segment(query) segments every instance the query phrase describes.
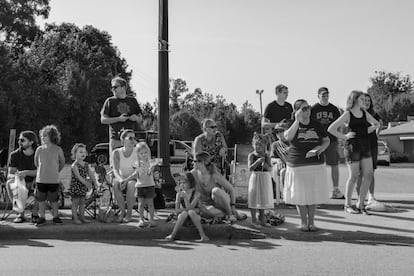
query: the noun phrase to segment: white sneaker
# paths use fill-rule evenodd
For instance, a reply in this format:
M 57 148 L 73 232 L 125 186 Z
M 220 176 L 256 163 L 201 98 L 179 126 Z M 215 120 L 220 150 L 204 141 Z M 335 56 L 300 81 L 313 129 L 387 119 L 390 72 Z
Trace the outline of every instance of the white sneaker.
M 331 199 L 345 199 L 345 197 L 339 189 L 340 188 L 337 188 L 333 190 L 332 194 Z

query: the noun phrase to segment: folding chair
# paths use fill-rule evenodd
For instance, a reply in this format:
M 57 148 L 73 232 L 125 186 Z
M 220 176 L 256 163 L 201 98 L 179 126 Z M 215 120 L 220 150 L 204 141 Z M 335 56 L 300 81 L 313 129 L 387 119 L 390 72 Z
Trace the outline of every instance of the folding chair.
M 271 148 L 271 154 L 272 160 L 275 159 L 279 159 L 282 163 L 283 168 L 279 169 L 277 162 L 272 162 L 272 177 L 275 183 L 276 204 L 277 203 L 278 204 L 283 201 L 282 200 L 281 196 L 281 192 L 283 189 L 284 182 L 283 175 L 283 170 L 285 169 L 286 165 L 286 158 L 289 146 L 281 140 L 276 140 L 278 141 L 273 142 Z

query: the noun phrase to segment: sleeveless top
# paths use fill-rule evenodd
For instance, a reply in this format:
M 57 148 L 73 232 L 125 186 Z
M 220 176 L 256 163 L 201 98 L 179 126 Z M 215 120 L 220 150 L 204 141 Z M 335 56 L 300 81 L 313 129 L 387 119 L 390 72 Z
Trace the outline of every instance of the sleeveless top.
M 352 113 L 353 112 L 349 111 L 350 115 L 350 120 L 348 125 L 350 129 L 350 131 L 355 132 L 355 137 L 351 139 L 347 140 L 352 143 L 354 140 L 361 139 L 367 139 L 368 137 L 368 131 L 369 123 L 367 122 L 365 110 L 363 113 L 363 116 L 360 118 L 355 117 Z
M 269 171 L 265 169 L 262 165 L 262 164 L 258 165 L 254 170 L 256 172 L 264 172 Z M 260 157 L 255 154 L 254 155 L 253 153 L 251 158 L 252 158 L 251 162 L 252 164 L 257 161 L 256 160 L 260 159 Z M 270 160 L 268 155 L 266 153 L 265 155 L 266 163 L 270 164 Z
M 148 175 L 149 166 L 144 166 L 143 162 L 139 165 L 142 167 L 138 167 L 139 177 L 138 175 L 137 183 L 137 187 L 139 188 L 155 186 L 155 184 L 153 172 L 152 172 L 149 174 Z
M 205 151 L 209 153 L 212 158 L 212 161 L 215 163 L 220 162 L 220 157 L 219 153 L 221 148 L 223 148 L 223 142 L 221 136 L 219 132 L 217 132 L 212 140 L 212 141 L 209 142 L 204 135 L 202 136 L 201 137 L 201 147 L 202 151 Z M 220 164 L 219 169 L 221 166 Z
M 191 204 L 194 198 L 195 194 L 195 190 L 193 188 L 193 190 L 190 197 L 189 202 Z M 181 198 L 180 202 L 183 207 L 183 208 L 187 208 L 187 206 L 186 206 L 184 198 Z
M 134 166 L 136 166 L 137 160 L 137 155 L 135 149 L 134 149 L 129 157 L 125 157 L 123 153 L 122 148 L 118 148 L 120 149 L 116 149 L 113 151 L 118 151 L 120 159 L 119 164 L 119 172 L 121 176 L 126 178 L 127 177 L 131 175 L 134 171 Z
M 355 117 L 352 113 L 353 112 L 349 111 L 350 115 L 350 120 L 348 126 L 349 127 L 351 132 L 355 132 L 355 137 L 347 140 L 346 145 L 350 145 L 353 147 L 353 151 L 366 151 L 370 149 L 370 145 L 368 132 L 368 128 L 370 125 L 367 120 L 366 117 L 366 113 L 367 112 L 363 111 L 363 116 L 360 118 Z

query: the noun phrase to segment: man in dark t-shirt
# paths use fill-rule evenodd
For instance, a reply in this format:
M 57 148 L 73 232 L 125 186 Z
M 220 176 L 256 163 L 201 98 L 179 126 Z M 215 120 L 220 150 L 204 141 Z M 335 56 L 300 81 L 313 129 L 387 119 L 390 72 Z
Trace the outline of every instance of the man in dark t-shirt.
M 272 128 L 275 127 L 276 123 L 290 121 L 292 118 L 293 109 L 291 104 L 286 101 L 288 94 L 288 88 L 284 85 L 280 84 L 275 87 L 276 100 L 268 104 L 265 109 L 262 121 L 262 124 L 267 123 L 273 123 Z
M 127 83 L 123 78 L 115 77 L 111 82 L 111 88 L 114 95 L 106 99 L 101 110 L 101 124 L 109 124 L 109 140 L 110 160 L 112 163 L 112 152 L 113 150 L 122 146 L 119 136 L 120 129 L 127 129 L 138 130 L 138 125 L 142 120 L 142 111 L 136 99 L 136 98 L 127 95 Z
M 36 224 L 38 217 L 38 204 L 34 196 L 34 181 L 37 171 L 34 161 L 34 155 L 37 144 L 37 138 L 35 133 L 31 131 L 24 131 L 19 134 L 18 142 L 19 148 L 11 153 L 8 173 L 7 190 L 8 194 L 11 200 L 13 200 L 14 196 L 18 196 L 16 187 L 15 186 L 15 181 L 16 177 L 24 178 L 28 192 L 28 196 L 33 199 L 32 210 L 32 222 Z M 13 222 L 18 223 L 25 222 L 24 209 Z M 26 203 L 28 203 L 27 199 Z
M 321 87 L 318 91 L 318 96 L 319 102 L 313 105 L 311 109 L 311 118 L 316 121 L 320 123 L 326 131 L 333 122 L 340 117 L 340 112 L 338 108 L 334 105 L 329 102 L 329 90 L 325 87 Z M 338 186 L 339 182 L 339 169 L 338 165 L 339 163 L 338 142 L 336 137 L 328 133 L 330 140 L 329 146 L 324 153 L 326 159 L 326 163 L 331 169 L 331 176 L 333 185 L 333 189 L 331 198 L 336 199 L 343 199 L 345 198 Z

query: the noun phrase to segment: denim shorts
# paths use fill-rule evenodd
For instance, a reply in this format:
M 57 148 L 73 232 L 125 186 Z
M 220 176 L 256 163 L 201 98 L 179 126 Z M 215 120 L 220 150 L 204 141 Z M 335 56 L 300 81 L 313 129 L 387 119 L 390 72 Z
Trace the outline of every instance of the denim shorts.
M 57 202 L 58 200 L 58 195 L 59 183 L 52 184 L 50 183 L 36 183 L 36 188 L 38 192 L 37 194 L 37 198 L 39 202 L 43 202 L 47 200 L 51 202 Z
M 148 198 L 153 199 L 156 195 L 155 191 L 155 187 L 154 186 L 150 186 L 148 187 L 138 187 L 137 190 L 137 194 L 138 198 L 142 198 L 146 199 Z

